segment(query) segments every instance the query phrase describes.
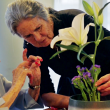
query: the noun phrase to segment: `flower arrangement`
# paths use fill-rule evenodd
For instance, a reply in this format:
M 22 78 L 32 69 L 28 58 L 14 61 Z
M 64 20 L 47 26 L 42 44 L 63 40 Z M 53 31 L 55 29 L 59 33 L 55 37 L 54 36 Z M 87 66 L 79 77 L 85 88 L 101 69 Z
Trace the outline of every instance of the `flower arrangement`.
M 53 48 L 55 43 L 59 41 L 61 41 L 61 43 L 56 45 L 60 47 L 61 51 L 56 52 L 50 59 L 51 59 L 57 55 L 67 50 L 71 50 L 77 52 L 78 52 L 77 57 L 77 58 L 80 62 L 84 64 L 85 59 L 88 58 L 89 58 L 92 63 L 93 64 L 91 68 L 89 69 L 85 67 L 83 67 L 81 68 L 78 64 L 76 68 L 77 68 L 78 76 L 73 77 L 72 82 L 76 88 L 80 89 L 82 96 L 85 101 L 100 101 L 100 94 L 95 86 L 95 84 L 98 79 L 98 75 L 100 74 L 101 70 L 101 69 L 100 65 L 96 65 L 95 62 L 95 58 L 97 50 L 98 45 L 99 45 L 102 40 L 110 40 L 110 37 L 104 37 L 104 34 L 102 26 L 103 22 L 103 13 L 102 15 L 103 9 L 110 3 L 105 4 L 103 8 L 101 10 L 99 7 L 94 1 L 93 3 L 93 7 L 92 7 L 84 0 L 82 0 L 83 6 L 85 10 L 89 15 L 93 17 L 94 21 L 94 23 L 89 23 L 84 29 L 84 17 L 85 13 L 78 14 L 73 20 L 72 23 L 72 27 L 67 28 L 59 30 L 59 35 L 53 38 L 52 42 L 51 43 L 51 48 Z M 89 31 L 89 27 L 91 26 L 94 26 L 95 28 L 95 41 L 87 42 L 87 35 Z M 94 43 L 95 45 L 94 53 L 92 54 L 87 54 L 84 50 L 84 49 L 89 43 Z M 81 59 L 80 56 L 82 53 L 83 57 Z M 97 24 L 99 27 L 99 29 L 97 31 Z M 74 43 L 76 44 L 71 44 Z M 97 34 L 98 31 L 98 35 Z M 86 95 L 87 94 L 89 95 Z

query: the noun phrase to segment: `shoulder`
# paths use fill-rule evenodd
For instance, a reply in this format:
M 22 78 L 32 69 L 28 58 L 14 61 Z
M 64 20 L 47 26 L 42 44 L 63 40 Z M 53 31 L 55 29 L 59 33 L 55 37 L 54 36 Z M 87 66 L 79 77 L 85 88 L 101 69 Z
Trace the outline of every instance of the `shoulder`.
M 49 10 L 49 14 L 52 14 L 59 19 L 70 18 L 72 18 L 81 13 L 85 13 L 81 10 L 75 9 L 70 9 L 62 10 L 58 11 L 51 8 L 47 9 Z
M 1 73 L 0 75 L 0 80 L 4 80 L 2 79 L 5 78 Z
M 58 11 L 51 8 L 48 8 L 50 14 L 54 14 L 65 15 L 76 15 L 81 13 L 85 13 L 81 10 L 77 9 L 70 9 L 62 10 Z
M 76 9 L 68 9 L 66 10 L 62 10 L 58 11 L 59 14 L 64 15 L 74 15 L 75 16 L 81 13 L 85 13 L 83 11 Z
M 0 74 L 0 78 L 1 77 L 4 75 Z
M 68 9 L 64 10 L 56 11 L 56 13 L 60 16 L 64 16 L 62 17 L 66 16 L 67 17 L 72 16 L 73 17 L 81 13 L 85 13 L 83 11 L 76 9 Z
M 1 73 L 0 75 L 0 79 L 3 83 L 4 84 L 8 82 L 11 82 L 7 80 L 6 77 L 4 77 Z
M 94 21 L 93 17 L 87 14 L 85 14 L 84 19 L 84 23 L 89 24 L 90 23 L 94 23 Z

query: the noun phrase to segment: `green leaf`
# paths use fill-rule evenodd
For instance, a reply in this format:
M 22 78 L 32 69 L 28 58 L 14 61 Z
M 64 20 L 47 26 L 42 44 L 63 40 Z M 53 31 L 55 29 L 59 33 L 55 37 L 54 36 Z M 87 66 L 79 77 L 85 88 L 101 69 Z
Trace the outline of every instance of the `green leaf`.
M 110 40 L 110 36 L 106 36 L 108 37 L 104 37 L 103 40 Z
M 81 59 L 81 62 L 84 64 L 85 59 L 89 57 L 87 56 L 83 56 Z M 91 58 L 91 60 L 93 60 L 94 54 L 92 54 L 88 56 Z
M 60 44 L 56 44 L 57 46 L 65 48 L 68 50 L 73 50 L 71 51 L 79 52 L 80 48 L 76 45 L 71 45 L 67 46 Z M 84 55 L 86 54 L 84 51 L 80 52 Z
M 99 17 L 102 13 L 104 9 L 110 2 L 109 2 L 105 4 L 100 10 L 98 14 Z
M 84 50 L 83 52 L 84 47 L 91 43 L 96 43 L 93 41 L 89 42 L 88 42 L 81 47 L 77 55 L 77 59 L 82 63 L 83 63 L 80 59 L 80 54 L 83 54 L 87 57 L 93 62 L 92 59 L 93 58 L 89 55 L 85 53 L 84 54 Z
M 65 51 L 59 51 L 57 52 L 51 56 L 50 61 L 52 59 L 59 54 Z
M 84 56 L 81 58 L 81 62 L 84 64 L 85 59 L 89 57 L 86 56 Z
M 55 44 L 60 47 L 65 48 L 68 50 L 71 50 L 77 52 L 79 51 L 79 47 L 76 45 L 70 45 L 68 46 L 60 44 Z

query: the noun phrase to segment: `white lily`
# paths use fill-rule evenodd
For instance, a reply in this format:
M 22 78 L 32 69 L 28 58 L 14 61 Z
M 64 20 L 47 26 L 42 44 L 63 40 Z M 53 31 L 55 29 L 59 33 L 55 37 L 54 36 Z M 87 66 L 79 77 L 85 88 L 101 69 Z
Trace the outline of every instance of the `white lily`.
M 87 35 L 89 31 L 89 27 L 90 25 L 93 26 L 95 25 L 92 23 L 88 24 L 84 29 L 84 17 L 85 13 L 81 13 L 83 14 L 79 14 L 76 16 L 75 17 L 72 22 L 72 27 L 67 28 L 63 29 L 60 29 L 59 32 L 59 36 L 54 37 L 52 41 L 51 42 L 50 46 L 52 47 L 50 48 L 53 48 L 55 43 L 59 41 L 61 41 L 61 44 L 65 45 L 69 45 L 73 43 L 76 43 L 78 45 L 84 45 L 87 41 Z M 63 48 L 61 48 L 61 50 L 66 50 Z

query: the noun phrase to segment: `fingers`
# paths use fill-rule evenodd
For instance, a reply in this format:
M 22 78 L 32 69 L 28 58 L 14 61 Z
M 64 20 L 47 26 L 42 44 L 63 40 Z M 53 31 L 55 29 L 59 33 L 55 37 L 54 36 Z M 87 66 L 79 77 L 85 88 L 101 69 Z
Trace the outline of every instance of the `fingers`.
M 22 62 L 21 64 L 19 64 L 17 68 L 12 71 L 13 75 L 16 74 L 15 76 L 17 76 L 18 74 L 18 76 L 26 69 L 23 67 L 27 67 L 28 70 L 28 66 L 29 62 L 27 61 Z
M 42 63 L 43 59 L 39 56 L 36 56 L 30 55 L 28 59 L 28 60 L 32 62 L 35 61 L 41 61 Z
M 43 59 L 41 57 L 37 56 L 30 55 L 28 59 L 29 62 L 31 62 L 30 66 L 34 61 L 36 65 L 41 66 L 41 63 L 39 63 L 43 61 Z
M 30 68 L 30 70 L 36 69 L 35 70 L 38 68 L 39 68 L 39 64 L 36 64 L 35 62 L 33 63 L 32 64 Z
M 108 88 L 104 89 L 106 90 L 100 91 L 102 97 L 103 96 L 110 95 L 110 87 Z
M 101 91 L 109 87 L 110 87 L 110 81 L 109 81 L 104 84 L 98 87 L 97 90 Z
M 25 62 L 20 63 L 17 68 L 19 68 L 28 67 L 29 63 L 28 61 L 23 61 Z
M 22 57 L 24 62 L 25 61 L 27 60 L 27 49 L 26 47 L 23 51 Z
M 101 96 L 105 96 L 110 94 L 110 87 L 109 87 L 105 89 L 100 91 L 101 92 Z
M 108 81 L 109 81 L 110 77 L 110 74 L 106 74 L 106 75 L 101 77 L 95 84 L 95 86 L 99 86 L 104 83 Z
M 97 90 L 101 92 L 101 96 L 109 95 L 110 93 L 110 74 L 108 74 L 102 77 L 96 82 L 95 86 L 99 86 L 97 88 Z

